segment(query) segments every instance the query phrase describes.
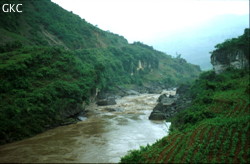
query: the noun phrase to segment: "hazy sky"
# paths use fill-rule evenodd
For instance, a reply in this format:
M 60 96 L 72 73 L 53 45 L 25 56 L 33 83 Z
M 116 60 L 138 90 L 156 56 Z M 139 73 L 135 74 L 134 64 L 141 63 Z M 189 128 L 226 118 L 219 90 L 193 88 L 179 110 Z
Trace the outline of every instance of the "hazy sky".
M 135 41 L 139 41 L 154 47 L 154 48 L 170 55 L 174 56 L 178 53 L 189 62 L 195 64 L 199 65 L 205 70 L 213 68 L 210 62 L 210 56 L 209 52 L 213 51 L 215 45 L 222 42 L 226 39 L 242 35 L 244 28 L 249 27 L 249 0 L 51 0 L 62 7 L 78 15 L 83 18 L 88 22 L 99 27 L 100 29 L 112 32 L 123 36 L 131 43 Z
M 190 28 L 199 25 L 216 16 L 226 14 L 244 14 L 249 13 L 249 4 L 248 0 L 51 0 L 62 7 L 80 16 L 90 23 L 97 26 L 102 29 L 111 31 L 111 32 L 119 34 L 125 37 L 129 42 L 138 41 L 146 43 L 153 39 L 160 37 L 164 33 L 165 35 L 180 31 L 183 29 Z

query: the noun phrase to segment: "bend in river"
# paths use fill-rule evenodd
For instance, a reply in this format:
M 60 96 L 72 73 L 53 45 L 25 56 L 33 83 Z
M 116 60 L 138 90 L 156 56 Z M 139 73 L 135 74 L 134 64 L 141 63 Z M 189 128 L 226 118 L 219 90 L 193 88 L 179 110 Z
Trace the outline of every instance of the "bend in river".
M 125 155 L 130 150 L 137 149 L 141 146 L 145 146 L 153 143 L 157 140 L 168 134 L 168 128 L 171 124 L 164 121 L 152 121 L 147 118 L 157 102 L 156 101 L 160 94 L 141 94 L 139 95 L 127 96 L 116 100 L 117 104 L 108 106 L 98 106 L 94 104 L 90 104 L 87 108 L 88 111 L 87 118 L 80 122 L 66 126 L 59 127 L 47 131 L 31 138 L 5 145 L 0 146 L 0 162 L 40 162 L 75 162 L 79 163 L 102 162 L 119 162 L 120 158 Z M 169 91 L 169 94 L 175 94 L 175 91 Z

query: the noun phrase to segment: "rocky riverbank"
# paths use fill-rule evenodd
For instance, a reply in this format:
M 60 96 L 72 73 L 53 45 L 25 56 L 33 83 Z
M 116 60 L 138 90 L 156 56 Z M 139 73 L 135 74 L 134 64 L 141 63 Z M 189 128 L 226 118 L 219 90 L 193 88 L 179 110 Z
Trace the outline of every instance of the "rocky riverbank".
M 183 85 L 178 88 L 179 89 L 173 88 L 164 89 L 165 86 L 159 85 L 160 86 L 154 85 L 153 85 L 149 87 L 141 86 L 135 86 L 129 89 L 117 86 L 115 90 L 113 91 L 99 91 L 93 99 L 94 102 L 99 106 L 106 106 L 115 105 L 117 104 L 116 100 L 126 96 L 137 95 L 148 93 L 153 94 L 161 94 L 157 100 L 157 104 L 153 109 L 149 117 L 150 120 L 165 120 L 170 118 L 174 116 L 174 115 L 190 106 L 191 102 L 191 98 L 186 94 L 189 89 L 188 85 Z M 84 117 L 88 111 L 84 109 L 84 112 L 79 113 L 79 114 L 74 116 L 74 118 L 79 120 L 79 116 Z M 112 112 L 122 110 L 119 108 L 107 108 L 107 111 Z
M 133 86 L 128 89 L 123 87 L 117 86 L 116 87 L 113 91 L 104 91 L 106 90 L 99 91 L 96 97 L 96 101 L 97 105 L 101 106 L 110 105 L 114 105 L 116 104 L 115 99 L 117 99 L 126 96 L 133 95 L 146 94 L 144 93 L 155 94 L 160 94 L 166 87 L 167 86 L 160 83 L 153 83 L 147 86 L 136 86 L 138 85 Z
M 117 86 L 112 90 L 104 90 L 98 91 L 98 88 L 96 93 L 93 93 L 92 97 L 90 98 L 90 102 L 94 102 L 95 103 L 99 106 L 105 106 L 114 105 L 117 103 L 116 100 L 126 96 L 137 95 L 148 93 L 151 94 L 161 94 L 163 90 L 167 87 L 165 84 L 159 83 L 152 83 L 145 86 L 141 86 L 135 85 L 128 88 Z M 67 112 L 62 113 L 64 120 L 58 125 L 58 124 L 48 128 L 53 128 L 57 126 L 61 126 L 72 124 L 82 120 L 82 118 L 86 118 L 86 117 L 88 110 L 86 110 L 86 104 L 87 103 L 83 102 L 82 106 L 74 107 L 70 108 Z M 121 109 L 119 108 L 115 109 L 111 108 L 107 108 L 107 111 L 120 111 Z M 169 88 L 168 90 L 173 90 L 173 88 Z
M 179 87 L 176 92 L 175 94 L 164 93 L 157 99 L 158 103 L 154 108 L 152 112 L 149 117 L 150 120 L 164 120 L 168 119 L 172 117 L 179 112 L 185 109 L 191 105 L 191 98 L 186 95 L 187 91 L 188 91 L 189 87 L 185 85 L 184 85 L 180 87 Z
M 165 121 L 152 121 L 147 119 L 154 106 L 160 94 L 140 94 L 138 95 L 123 96 L 125 97 L 115 99 L 116 103 L 115 105 L 100 106 L 94 101 L 87 105 L 85 109 L 86 113 L 83 118 L 79 117 L 84 121 L 78 121 L 77 123 L 54 128 L 36 136 L 25 140 L 6 145 L 0 146 L 0 163 L 118 163 L 121 157 L 126 155 L 129 150 L 139 149 L 141 146 L 145 146 L 148 144 L 152 144 L 156 141 L 167 135 L 169 126 Z

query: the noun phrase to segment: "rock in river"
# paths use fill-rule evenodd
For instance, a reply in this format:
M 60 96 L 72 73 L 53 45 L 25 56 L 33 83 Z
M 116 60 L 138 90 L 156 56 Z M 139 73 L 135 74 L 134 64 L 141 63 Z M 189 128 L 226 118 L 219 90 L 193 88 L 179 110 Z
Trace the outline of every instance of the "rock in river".
M 164 113 L 159 111 L 154 111 L 156 112 L 152 113 L 151 114 L 149 117 L 150 120 L 162 120 L 166 119 L 166 117 Z
M 172 117 L 177 113 L 187 108 L 188 108 L 191 103 L 192 102 L 190 97 L 187 95 L 186 94 L 189 88 L 189 86 L 185 86 L 183 85 L 177 89 L 177 95 L 169 95 L 163 94 L 157 99 L 158 103 L 153 110 L 149 117 L 150 120 L 162 120 L 167 119 Z
M 103 99 L 99 100 L 95 103 L 97 103 L 97 105 L 102 106 L 111 105 L 115 105 L 116 103 L 115 98 L 106 98 L 108 99 Z

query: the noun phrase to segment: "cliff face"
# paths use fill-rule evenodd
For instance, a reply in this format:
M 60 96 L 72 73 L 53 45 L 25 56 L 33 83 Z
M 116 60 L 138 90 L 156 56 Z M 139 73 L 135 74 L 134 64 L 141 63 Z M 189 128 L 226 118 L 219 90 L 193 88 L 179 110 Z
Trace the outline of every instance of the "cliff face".
M 249 68 L 249 29 L 245 29 L 245 31 L 243 35 L 236 38 L 231 39 L 224 42 L 215 46 L 217 49 L 212 52 L 211 59 L 211 63 L 213 66 L 214 71 L 218 74 L 229 68 L 238 69 L 242 69 Z
M 229 52 L 215 52 L 211 57 L 211 62 L 213 66 L 214 71 L 218 74 L 221 73 L 228 68 L 241 69 L 248 68 L 249 66 L 249 61 L 244 53 L 244 51 L 240 49 L 239 49 L 228 53 Z

